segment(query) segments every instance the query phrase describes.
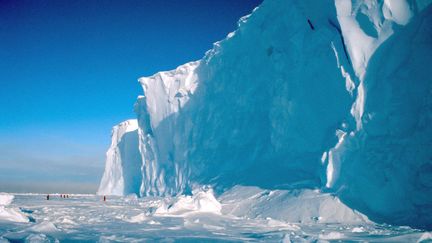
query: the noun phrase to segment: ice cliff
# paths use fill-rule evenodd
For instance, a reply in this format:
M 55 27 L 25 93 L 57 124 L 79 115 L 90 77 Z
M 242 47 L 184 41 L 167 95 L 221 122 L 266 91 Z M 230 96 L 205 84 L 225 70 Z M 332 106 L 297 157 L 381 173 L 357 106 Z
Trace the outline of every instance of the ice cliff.
M 137 121 L 131 120 L 114 127 L 112 145 L 107 154 L 107 165 L 98 194 L 123 195 L 135 193 L 141 196 L 187 193 L 199 185 L 212 185 L 219 193 L 237 185 L 252 186 L 268 189 L 319 189 L 333 193 L 349 206 L 367 215 L 374 221 L 426 228 L 432 228 L 432 111 L 430 65 L 432 61 L 432 11 L 429 0 L 333 0 L 266 0 L 248 16 L 240 19 L 238 28 L 208 51 L 202 60 L 185 64 L 172 71 L 161 72 L 139 80 L 144 92 L 136 102 Z
M 139 151 L 138 134 L 138 125 L 137 120 L 127 120 L 114 127 L 112 133 L 112 143 L 107 153 L 107 160 L 104 174 L 102 178 L 98 192 L 99 194 L 120 195 L 125 195 L 134 193 L 139 194 L 142 179 L 141 168 L 141 155 Z

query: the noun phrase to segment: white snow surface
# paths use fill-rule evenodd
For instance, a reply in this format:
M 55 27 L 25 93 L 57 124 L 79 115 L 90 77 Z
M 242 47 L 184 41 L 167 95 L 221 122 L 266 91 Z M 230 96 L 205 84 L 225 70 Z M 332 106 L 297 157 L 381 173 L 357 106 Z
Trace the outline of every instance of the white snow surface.
M 21 222 L 29 222 L 29 219 L 23 214 L 18 210 L 16 208 L 10 207 L 10 205 L 14 199 L 14 195 L 4 193 L 0 193 L 0 222 L 4 221 Z
M 415 230 L 408 227 L 399 227 L 384 225 L 377 225 L 367 220 L 360 214 L 349 209 L 329 194 L 308 190 L 265 190 L 254 187 L 243 187 L 234 188 L 218 196 L 213 195 L 211 189 L 195 190 L 191 198 L 204 200 L 205 204 L 212 205 L 217 201 L 221 212 L 203 210 L 202 206 L 191 209 L 190 205 L 197 205 L 185 203 L 183 194 L 170 199 L 175 204 L 183 201 L 182 205 L 189 205 L 180 211 L 160 213 L 156 211 L 169 198 L 151 197 L 140 198 L 108 196 L 107 201 L 102 201 L 102 196 L 89 195 L 85 196 L 70 195 L 68 200 L 52 194 L 49 201 L 45 199 L 47 195 L 29 194 L 17 194 L 11 206 L 16 207 L 32 221 L 22 222 L 0 221 L 0 242 L 192 242 L 319 242 L 337 240 L 353 242 L 425 242 L 430 239 L 430 232 Z M 346 214 L 335 213 L 331 220 L 323 219 L 331 212 L 338 212 L 340 207 L 345 207 Z M 289 208 L 297 208 L 303 201 L 305 205 L 297 212 L 282 207 L 280 203 L 287 203 Z M 268 201 L 265 207 L 259 206 L 263 201 Z M 288 219 L 296 218 L 295 222 Z M 282 209 L 278 214 L 275 212 Z
M 21 222 L 27 222 L 30 220 L 18 210 L 14 208 L 9 208 L 2 206 L 0 206 L 0 221 L 4 221 Z
M 304 190 L 263 190 L 256 187 L 235 186 L 220 196 L 220 200 L 223 205 L 223 213 L 242 217 L 272 219 L 288 222 L 301 223 L 335 223 L 360 224 L 370 222 L 367 217 L 351 209 L 345 205 L 336 197 L 328 193 L 322 193 L 317 190 L 312 190 L 308 189 Z
M 211 213 L 220 214 L 222 206 L 216 199 L 213 194 L 213 190 L 209 189 L 204 191 L 202 190 L 195 190 L 192 195 L 180 195 L 172 200 L 167 198 L 157 209 L 155 213 L 159 215 L 175 215 L 188 213 L 203 212 Z
M 0 193 L 0 206 L 6 206 L 8 205 L 13 201 L 14 195 L 4 193 Z
M 107 154 L 107 165 L 98 193 L 107 195 L 174 196 L 190 192 L 198 186 L 211 185 L 219 193 L 240 185 L 272 190 L 275 196 L 270 198 L 278 202 L 280 190 L 290 191 L 281 194 L 279 198 L 290 198 L 292 203 L 284 204 L 280 200 L 280 211 L 291 205 L 299 211 L 290 220 L 302 219 L 309 213 L 320 220 L 348 221 L 354 218 L 351 208 L 360 211 L 374 221 L 432 229 L 432 166 L 430 160 L 432 156 L 432 105 L 430 92 L 432 83 L 429 67 L 432 56 L 432 12 L 429 0 L 322 0 L 266 0 L 249 15 L 240 19 L 238 29 L 228 35 L 226 39 L 215 43 L 202 60 L 184 64 L 175 69 L 139 79 L 145 95 L 138 97 L 135 107 L 137 120 L 131 131 L 127 131 L 130 124 L 121 124 L 113 129 L 113 142 Z M 200 211 L 200 199 L 193 195 L 180 197 L 177 205 L 170 211 Z M 316 199 L 321 207 L 339 205 L 334 215 L 320 208 L 309 208 L 307 199 L 298 204 L 292 190 L 300 190 L 302 196 Z M 331 192 L 337 197 L 319 193 L 317 189 Z M 323 234 L 321 238 L 330 238 L 336 235 Z M 267 208 L 264 202 L 256 208 Z
M 31 231 L 44 233 L 57 232 L 58 230 L 56 226 L 51 222 L 46 221 L 42 221 L 44 222 L 38 223 L 30 227 L 29 230 Z

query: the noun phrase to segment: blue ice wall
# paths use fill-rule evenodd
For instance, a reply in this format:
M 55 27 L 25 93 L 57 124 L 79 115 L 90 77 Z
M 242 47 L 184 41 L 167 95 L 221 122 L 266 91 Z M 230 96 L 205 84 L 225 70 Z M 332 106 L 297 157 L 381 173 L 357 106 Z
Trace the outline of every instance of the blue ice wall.
M 408 25 L 398 31 L 377 49 L 369 64 L 364 81 L 365 93 L 364 112 L 361 119 L 362 129 L 347 137 L 340 150 L 341 162 L 340 175 L 337 184 L 334 188 L 338 190 L 342 200 L 361 211 L 367 213 L 371 219 L 383 222 L 427 228 L 432 228 L 432 92 L 432 80 L 430 70 L 432 59 L 432 8 L 429 7 Z
M 237 30 L 215 45 L 202 60 L 185 64 L 175 69 L 139 79 L 145 95 L 139 97 L 135 107 L 138 119 L 138 145 L 141 158 L 135 160 L 134 168 L 140 168 L 140 196 L 157 195 L 170 195 L 188 192 L 193 186 L 209 184 L 222 191 L 239 184 L 274 189 L 297 188 L 319 188 L 335 193 L 349 206 L 362 212 L 375 221 L 426 228 L 432 228 L 432 203 L 431 122 L 431 79 L 428 66 L 431 62 L 431 9 L 428 1 L 316 0 L 267 0 L 250 15 L 241 19 Z
M 189 167 L 191 178 L 201 183 L 213 183 L 220 187 L 226 187 L 237 184 L 258 186 L 265 188 L 320 187 L 326 182 L 322 175 L 325 166 L 321 161 L 322 153 L 338 142 L 335 132 L 349 112 L 353 100 L 346 88 L 345 79 L 341 74 L 333 47 L 343 53 L 343 43 L 337 28 L 329 23 L 335 15 L 335 8 L 329 1 L 320 8 L 307 8 L 313 2 L 297 1 L 266 1 L 250 16 L 240 21 L 239 29 L 217 44 L 207 55 L 199 68 L 200 82 L 194 96 L 186 106 L 178 119 L 179 128 L 191 122 L 195 126 L 186 134 L 181 134 L 181 144 L 189 144 L 183 150 L 188 151 L 184 161 Z M 342 54 L 340 61 L 347 62 L 346 56 Z M 308 23 L 309 19 L 313 25 L 313 30 Z

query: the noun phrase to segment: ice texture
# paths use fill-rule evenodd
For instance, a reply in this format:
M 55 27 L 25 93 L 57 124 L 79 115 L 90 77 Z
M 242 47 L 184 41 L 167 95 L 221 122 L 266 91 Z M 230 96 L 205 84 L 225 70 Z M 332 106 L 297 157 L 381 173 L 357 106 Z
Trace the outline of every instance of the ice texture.
M 361 129 L 353 132 L 345 138 L 340 147 L 336 149 L 335 153 L 340 175 L 333 188 L 337 189 L 342 200 L 364 212 L 368 212 L 370 217 L 381 222 L 391 222 L 396 224 L 432 228 L 432 123 L 432 81 L 430 73 L 430 65 L 432 61 L 432 19 L 431 10 L 423 13 L 393 35 L 377 49 L 369 62 L 366 75 L 362 82 L 365 92 L 365 97 L 362 106 L 363 113 L 360 119 Z
M 184 65 L 173 71 L 162 72 L 152 77 L 140 79 L 145 96 L 138 99 L 137 107 L 140 129 L 143 134 L 140 140 L 150 155 L 149 163 L 145 162 L 144 189 L 142 195 L 152 194 L 163 195 L 167 192 L 173 194 L 190 189 L 191 184 L 216 184 L 220 189 L 238 184 L 259 186 L 264 188 L 319 187 L 325 179 L 323 171 L 324 165 L 318 160 L 324 151 L 331 148 L 338 140 L 332 133 L 350 110 L 352 98 L 346 90 L 345 79 L 341 74 L 331 45 L 343 52 L 343 46 L 338 29 L 328 23 L 328 15 L 335 10 L 333 5 L 320 4 L 322 8 L 310 9 L 306 2 L 269 1 L 265 3 L 251 15 L 240 20 L 238 30 L 214 46 L 201 61 Z M 307 25 L 306 11 L 317 27 L 312 31 Z M 339 61 L 346 64 L 347 60 L 344 56 Z M 334 97 L 329 97 L 328 92 L 332 92 Z M 337 21 L 333 15 L 332 23 Z M 302 159 L 298 163 L 290 162 Z M 195 84 L 188 87 L 187 83 Z
M 303 190 L 296 189 L 290 190 L 265 190 L 255 187 L 236 186 L 225 192 L 218 198 L 224 206 L 222 212 L 224 214 L 232 215 L 240 217 L 259 218 L 269 220 L 277 220 L 281 222 L 287 222 L 307 224 L 314 223 L 322 223 L 326 224 L 333 223 L 356 224 L 370 223 L 367 217 L 351 209 L 344 204 L 336 197 L 329 193 L 323 193 L 318 190 L 303 189 Z
M 238 29 L 219 42 L 201 60 L 181 65 L 177 69 L 138 79 L 145 93 L 136 102 L 137 125 L 129 139 L 123 139 L 125 132 L 113 132 L 113 143 L 107 154 L 107 164 L 99 194 L 125 195 L 132 192 L 140 196 L 171 196 L 190 192 L 202 185 L 211 185 L 219 194 L 238 185 L 255 187 L 266 190 L 300 190 L 313 196 L 316 189 L 330 192 L 338 197 L 330 200 L 340 200 L 349 207 L 359 211 L 374 221 L 432 229 L 432 151 L 432 122 L 431 80 L 428 66 L 431 62 L 431 1 L 413 0 L 324 0 L 266 0 L 248 16 L 240 19 Z M 193 198 L 184 196 L 192 208 Z M 322 235 L 329 239 L 335 235 Z M 345 212 L 343 206 L 336 209 Z
M 17 209 L 13 207 L 10 206 L 14 198 L 14 195 L 4 193 L 0 193 L 0 222 L 4 221 L 21 222 L 29 222 L 29 219 L 22 213 Z
M 4 193 L 0 193 L 0 206 L 7 206 L 12 203 L 13 199 L 14 199 L 14 195 Z
M 66 199 L 54 194 L 50 200 L 45 200 L 46 195 L 36 194 L 16 194 L 13 204 L 21 209 L 33 221 L 24 222 L 0 221 L 0 242 L 203 242 L 331 242 L 335 241 L 350 242 L 431 242 L 431 232 L 404 227 L 385 225 L 378 225 L 364 219 L 362 215 L 347 207 L 331 194 L 308 189 L 280 190 L 266 190 L 255 187 L 237 186 L 218 196 L 212 194 L 211 190 L 195 190 L 191 196 L 180 195 L 173 197 L 143 197 L 143 198 L 108 196 L 106 201 L 101 201 L 102 196 L 90 195 L 71 195 Z M 183 203 L 185 198 L 200 199 L 206 205 L 220 205 L 220 211 L 196 210 L 195 204 Z M 181 210 L 162 213 L 158 213 L 157 209 L 169 200 L 182 208 Z M 330 220 L 325 216 L 334 213 Z M 299 207 L 299 211 L 291 209 Z
M 140 191 L 140 195 L 171 195 L 184 190 L 185 186 L 187 182 L 185 178 L 187 175 L 184 166 L 176 161 L 175 152 L 182 138 L 176 136 L 177 124 L 178 117 L 182 112 L 183 108 L 195 91 L 197 87 L 198 76 L 195 72 L 196 68 L 201 64 L 198 61 L 185 64 L 172 71 L 160 72 L 150 77 L 145 77 L 138 79 L 143 88 L 145 96 L 139 96 L 135 106 L 135 110 L 137 114 L 139 126 L 139 147 L 142 157 L 142 175 L 143 179 Z
M 107 158 L 105 170 L 97 193 L 100 195 L 127 195 L 132 193 L 139 194 L 140 187 L 142 179 L 141 174 L 141 156 L 138 145 L 138 123 L 136 119 L 132 119 L 123 122 L 113 128 L 112 133 L 112 142 L 107 154 Z
M 207 190 L 195 190 L 192 195 L 180 195 L 171 202 L 168 200 L 164 201 L 157 209 L 155 212 L 158 215 L 175 215 L 199 212 L 204 212 L 211 213 L 220 214 L 222 207 L 219 201 L 214 196 L 213 190 L 209 189 Z

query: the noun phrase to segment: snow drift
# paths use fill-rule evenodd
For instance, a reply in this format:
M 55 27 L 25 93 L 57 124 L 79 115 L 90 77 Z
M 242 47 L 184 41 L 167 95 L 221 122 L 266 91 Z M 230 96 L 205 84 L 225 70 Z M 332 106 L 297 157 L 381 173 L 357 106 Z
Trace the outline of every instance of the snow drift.
M 0 222 L 2 221 L 23 222 L 29 222 L 29 219 L 22 213 L 18 210 L 14 208 L 10 207 L 10 205 L 14 199 L 14 195 L 6 194 L 1 192 L 0 197 Z
M 225 215 L 232 215 L 240 217 L 246 217 L 254 219 L 258 218 L 270 220 L 275 220 L 283 222 L 299 223 L 303 224 L 320 223 L 334 224 L 338 223 L 347 224 L 363 224 L 369 221 L 367 217 L 351 209 L 345 205 L 337 198 L 329 193 L 323 193 L 318 190 L 301 190 L 297 189 L 289 190 L 265 190 L 255 187 L 236 186 L 225 192 L 218 198 L 223 206 L 221 212 Z
M 265 189 L 323 189 L 336 193 L 342 201 L 377 221 L 428 228 L 432 228 L 432 171 L 431 156 L 431 80 L 428 67 L 432 57 L 430 1 L 406 1 L 344 0 L 326 1 L 274 0 L 264 2 L 252 14 L 241 19 L 237 30 L 229 34 L 225 40 L 216 43 L 202 60 L 185 64 L 172 71 L 162 72 L 139 80 L 144 92 L 135 105 L 138 125 L 125 141 L 121 126 L 114 128 L 112 145 L 107 154 L 107 165 L 98 193 L 124 195 L 133 192 L 141 196 L 154 195 L 173 195 L 190 191 L 196 185 L 212 185 L 219 193 L 237 185 L 253 186 Z
M 174 198 L 166 198 L 161 205 L 160 204 L 155 213 L 157 215 L 179 215 L 186 214 L 192 212 L 204 212 L 209 213 L 220 214 L 221 212 L 222 206 L 219 202 L 215 197 L 212 189 L 208 189 L 206 190 L 194 190 L 193 195 L 180 195 Z

